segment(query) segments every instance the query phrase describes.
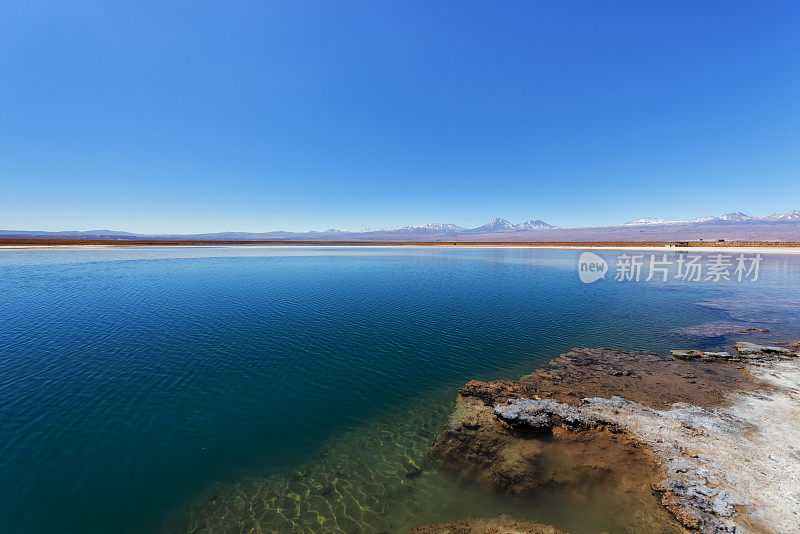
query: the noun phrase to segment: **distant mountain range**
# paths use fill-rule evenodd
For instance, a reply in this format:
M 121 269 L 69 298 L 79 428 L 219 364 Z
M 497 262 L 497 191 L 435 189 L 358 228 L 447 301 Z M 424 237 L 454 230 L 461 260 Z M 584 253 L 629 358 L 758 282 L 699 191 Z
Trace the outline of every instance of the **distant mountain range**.
M 420 225 L 389 228 L 378 231 L 393 232 L 421 232 L 460 233 L 473 233 L 506 232 L 527 231 L 545 229 L 551 229 L 556 227 L 541 220 L 529 220 L 518 224 L 514 224 L 505 219 L 498 217 L 477 228 L 469 229 L 454 224 L 436 223 L 427 223 Z
M 739 212 L 730 213 L 715 217 L 704 217 L 688 220 L 674 220 L 646 217 L 624 223 L 625 226 L 660 225 L 681 224 L 715 222 L 736 222 L 759 221 L 800 221 L 800 210 L 795 210 L 785 213 L 776 213 L 766 217 L 758 218 Z
M 0 238 L 35 238 L 127 240 L 136 239 L 157 240 L 294 241 L 505 241 L 513 242 L 534 241 L 652 241 L 720 239 L 758 241 L 800 241 L 800 209 L 785 213 L 778 213 L 760 218 L 737 212 L 688 220 L 678 220 L 647 217 L 612 226 L 576 228 L 558 228 L 541 220 L 529 220 L 516 224 L 502 218 L 495 218 L 476 228 L 467 228 L 447 223 L 432 223 L 375 230 L 347 231 L 334 228 L 322 231 L 300 232 L 275 231 L 271 232 L 226 232 L 184 235 L 172 234 L 139 234 L 109 230 L 69 231 L 38 231 L 0 230 Z

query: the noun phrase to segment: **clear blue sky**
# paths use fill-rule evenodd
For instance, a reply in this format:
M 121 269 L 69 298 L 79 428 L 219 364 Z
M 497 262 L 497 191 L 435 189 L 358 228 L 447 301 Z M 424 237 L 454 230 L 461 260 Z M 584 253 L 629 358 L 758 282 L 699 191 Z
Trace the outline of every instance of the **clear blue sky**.
M 760 215 L 800 208 L 800 3 L 793 1 L 537 2 L 405 1 L 165 2 L 5 1 L 0 6 L 0 229 L 115 229 L 142 232 L 250 231 L 377 227 L 439 221 L 474 227 L 497 215 L 516 222 L 535 217 L 560 226 L 603 225 L 645 216 L 684 218 L 735 211 Z

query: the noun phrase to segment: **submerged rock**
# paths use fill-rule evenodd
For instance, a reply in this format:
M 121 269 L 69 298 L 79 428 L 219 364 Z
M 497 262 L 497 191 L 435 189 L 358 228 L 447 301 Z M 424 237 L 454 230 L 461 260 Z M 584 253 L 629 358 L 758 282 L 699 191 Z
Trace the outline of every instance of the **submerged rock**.
M 516 520 L 508 516 L 500 516 L 492 518 L 473 518 L 447 523 L 416 528 L 410 534 L 564 534 L 551 526 Z
M 727 321 L 716 321 L 693 326 L 678 328 L 671 331 L 673 333 L 680 334 L 697 338 L 724 337 L 735 335 L 767 334 L 771 331 L 766 328 L 751 327 L 745 326 L 750 323 Z
M 671 350 L 670 354 L 674 357 L 681 360 L 688 361 L 699 359 L 703 361 L 738 361 L 739 359 L 736 355 L 732 356 L 729 352 L 710 352 L 695 350 Z

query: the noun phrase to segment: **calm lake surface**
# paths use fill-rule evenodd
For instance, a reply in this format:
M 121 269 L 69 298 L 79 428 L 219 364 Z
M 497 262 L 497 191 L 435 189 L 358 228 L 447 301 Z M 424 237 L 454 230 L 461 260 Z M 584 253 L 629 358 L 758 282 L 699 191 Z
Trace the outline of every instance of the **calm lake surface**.
M 777 339 L 796 328 L 800 297 L 800 255 L 763 255 L 758 281 L 615 282 L 613 272 L 594 284 L 581 284 L 575 271 L 580 250 L 399 247 L 329 247 L 149 248 L 0 250 L 0 532 L 187 532 L 217 525 L 216 530 L 259 521 L 272 530 L 400 531 L 416 524 L 457 519 L 476 514 L 516 513 L 590 531 L 606 528 L 603 517 L 576 519 L 565 503 L 515 504 L 483 490 L 462 487 L 424 462 L 424 451 L 452 410 L 457 388 L 468 380 L 516 377 L 577 345 L 664 351 L 689 342 L 713 347 L 721 337 L 688 337 L 673 330 L 711 323 L 769 325 Z M 255 494 L 275 502 L 283 517 L 236 517 L 235 496 L 248 500 Z M 325 498 L 315 505 L 303 498 L 318 483 Z M 619 252 L 599 252 L 613 267 Z M 223 509 L 230 524 L 216 523 Z

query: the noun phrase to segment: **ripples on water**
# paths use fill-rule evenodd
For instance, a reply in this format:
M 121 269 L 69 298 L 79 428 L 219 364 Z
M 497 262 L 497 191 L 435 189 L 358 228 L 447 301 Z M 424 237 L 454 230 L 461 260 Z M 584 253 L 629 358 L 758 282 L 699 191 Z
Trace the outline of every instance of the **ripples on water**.
M 551 487 L 521 499 L 472 485 L 441 472 L 426 457 L 427 448 L 440 430 L 453 405 L 451 393 L 446 400 L 440 395 L 424 397 L 408 405 L 406 409 L 346 432 L 329 440 L 311 460 L 292 471 L 261 477 L 246 477 L 233 483 L 214 485 L 183 509 L 177 511 L 164 523 L 163 532 L 222 533 L 255 532 L 323 532 L 327 533 L 406 532 L 418 526 L 482 516 L 491 517 L 501 514 L 557 525 L 571 532 L 641 532 L 645 530 L 667 534 L 684 532 L 672 523 L 667 512 L 655 506 L 655 496 L 645 505 L 641 496 L 651 497 L 647 490 L 634 494 L 603 482 L 582 488 L 561 489 Z
M 0 251 L 0 347 L 0 532 L 109 532 L 195 531 L 212 525 L 215 531 L 310 529 L 396 531 L 418 524 L 500 513 L 549 521 L 587 531 L 612 527 L 623 531 L 633 512 L 589 513 L 611 505 L 579 506 L 588 495 L 523 503 L 455 483 L 426 462 L 424 451 L 451 409 L 457 387 L 468 379 L 519 375 L 574 346 L 668 349 L 678 338 L 664 334 L 672 329 L 716 321 L 745 320 L 741 302 L 766 302 L 787 309 L 799 298 L 797 259 L 772 256 L 760 286 L 579 283 L 573 271 L 578 252 L 515 249 L 295 248 Z M 730 303 L 714 308 L 694 304 L 703 300 Z M 731 300 L 739 303 L 739 316 L 727 313 Z

